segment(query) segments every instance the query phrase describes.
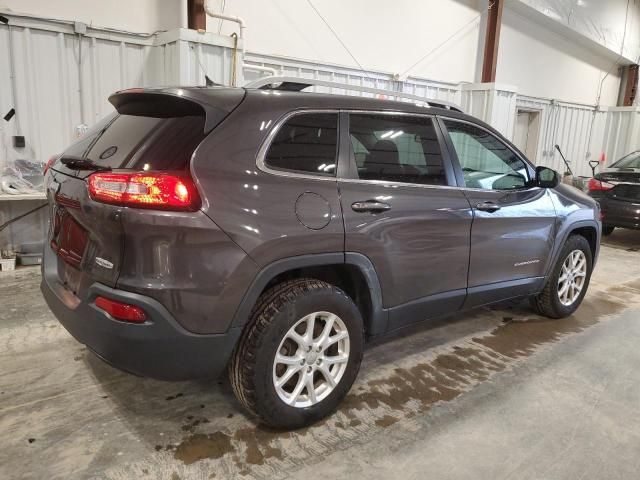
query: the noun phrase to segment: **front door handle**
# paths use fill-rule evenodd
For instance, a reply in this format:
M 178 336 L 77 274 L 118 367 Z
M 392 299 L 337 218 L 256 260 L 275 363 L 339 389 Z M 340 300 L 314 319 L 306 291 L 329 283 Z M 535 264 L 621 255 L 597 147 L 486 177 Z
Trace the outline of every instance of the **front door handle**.
M 485 201 L 487 202 L 478 203 L 476 206 L 477 211 L 478 210 L 487 212 L 492 213 L 498 211 L 501 207 L 493 202 L 489 201 Z
M 389 204 L 372 200 L 368 200 L 366 201 L 362 201 L 354 202 L 351 207 L 356 212 L 360 212 L 379 213 L 390 210 L 392 208 Z

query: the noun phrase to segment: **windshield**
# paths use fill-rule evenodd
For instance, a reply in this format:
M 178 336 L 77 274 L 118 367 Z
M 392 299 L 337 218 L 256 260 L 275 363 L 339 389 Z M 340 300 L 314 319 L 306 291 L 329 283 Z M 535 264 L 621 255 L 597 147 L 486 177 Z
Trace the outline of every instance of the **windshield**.
M 611 165 L 612 168 L 627 168 L 640 169 L 640 152 L 634 152 L 629 154 Z

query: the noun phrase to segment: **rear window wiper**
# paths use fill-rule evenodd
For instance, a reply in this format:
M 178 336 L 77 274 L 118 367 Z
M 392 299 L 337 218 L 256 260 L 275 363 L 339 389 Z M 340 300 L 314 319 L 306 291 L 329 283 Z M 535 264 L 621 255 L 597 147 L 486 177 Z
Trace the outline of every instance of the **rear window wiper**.
M 79 157 L 69 156 L 65 156 L 60 159 L 62 164 L 71 169 L 83 170 L 106 171 L 110 171 L 113 169 L 111 167 L 99 165 L 89 159 Z

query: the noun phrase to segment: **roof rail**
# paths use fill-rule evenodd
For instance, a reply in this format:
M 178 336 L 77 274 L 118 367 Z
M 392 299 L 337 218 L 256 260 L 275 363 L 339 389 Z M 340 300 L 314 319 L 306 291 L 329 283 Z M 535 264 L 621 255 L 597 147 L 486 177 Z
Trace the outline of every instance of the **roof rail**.
M 293 91 L 301 91 L 309 87 L 318 86 L 383 95 L 396 99 L 406 99 L 424 103 L 431 107 L 443 108 L 459 112 L 464 112 L 459 106 L 453 103 L 439 100 L 428 99 L 417 95 L 401 92 L 357 85 L 352 85 L 336 82 L 317 79 L 310 79 L 297 77 L 281 76 L 268 76 L 253 81 L 244 86 L 247 88 L 252 88 L 268 90 Z

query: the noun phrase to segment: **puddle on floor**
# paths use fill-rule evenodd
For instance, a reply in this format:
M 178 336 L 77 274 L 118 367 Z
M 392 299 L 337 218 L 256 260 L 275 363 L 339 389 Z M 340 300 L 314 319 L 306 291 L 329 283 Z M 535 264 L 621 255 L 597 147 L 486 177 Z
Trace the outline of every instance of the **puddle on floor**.
M 593 292 L 574 315 L 565 319 L 555 320 L 540 317 L 523 309 L 510 311 L 507 318 L 501 310 L 487 312 L 504 319 L 502 323 L 485 335 L 467 338 L 447 347 L 439 354 L 426 361 L 405 367 L 398 366 L 387 376 L 355 385 L 334 415 L 311 427 L 294 432 L 281 432 L 253 426 L 226 433 L 220 431 L 209 434 L 193 433 L 202 423 L 189 422 L 184 430 L 192 433 L 178 444 L 164 447 L 172 452 L 175 459 L 188 464 L 207 459 L 222 459 L 232 463 L 227 467 L 242 475 L 269 476 L 263 468 L 260 475 L 251 468 L 286 461 L 282 452 L 296 452 L 295 463 L 305 462 L 305 457 L 322 456 L 372 435 L 403 420 L 424 412 L 438 402 L 447 402 L 468 391 L 494 374 L 505 370 L 519 360 L 532 354 L 540 347 L 559 341 L 564 336 L 577 333 L 622 310 L 630 304 L 630 299 L 640 300 L 640 279 L 619 286 L 611 287 L 604 293 Z M 626 301 L 604 298 L 609 294 L 624 292 Z M 267 472 L 277 472 L 275 467 Z

